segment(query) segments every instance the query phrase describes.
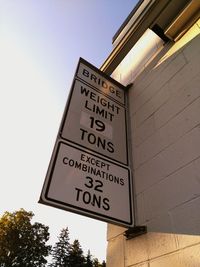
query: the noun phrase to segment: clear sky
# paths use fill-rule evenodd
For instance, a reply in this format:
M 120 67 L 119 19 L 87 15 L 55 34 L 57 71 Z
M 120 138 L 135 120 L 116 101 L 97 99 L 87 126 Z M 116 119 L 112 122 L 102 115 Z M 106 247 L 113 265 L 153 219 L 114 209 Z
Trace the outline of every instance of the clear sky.
M 102 261 L 106 255 L 106 223 L 40 204 L 38 202 L 59 126 L 73 77 L 79 58 L 82 57 L 97 67 L 102 64 L 112 50 L 112 37 L 136 4 L 138 0 L 4 0 L 0 0 L 0 121 L 1 125 L 0 140 L 0 216 L 6 211 L 12 212 L 21 208 L 35 213 L 34 220 L 50 226 L 51 244 L 53 244 L 63 227 L 68 227 L 71 240 L 79 239 L 85 254 L 89 248 L 92 254 Z

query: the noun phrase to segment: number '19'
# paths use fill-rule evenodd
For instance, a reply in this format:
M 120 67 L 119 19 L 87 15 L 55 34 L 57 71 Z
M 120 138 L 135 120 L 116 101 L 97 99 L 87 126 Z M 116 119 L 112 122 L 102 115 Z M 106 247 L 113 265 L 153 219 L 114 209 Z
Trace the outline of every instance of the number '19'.
M 97 130 L 95 131 L 103 132 L 105 129 L 105 125 L 102 121 L 98 120 L 93 117 L 90 117 L 90 122 L 91 120 L 90 124 L 90 128 Z

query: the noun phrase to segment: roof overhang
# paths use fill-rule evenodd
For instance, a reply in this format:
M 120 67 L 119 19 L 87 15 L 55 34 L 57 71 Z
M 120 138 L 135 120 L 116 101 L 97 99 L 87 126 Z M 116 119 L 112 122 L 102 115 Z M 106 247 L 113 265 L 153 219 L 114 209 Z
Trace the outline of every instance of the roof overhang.
M 136 6 L 119 29 L 113 38 L 113 49 L 111 53 L 108 57 L 103 64 L 100 69 L 109 75 L 113 72 L 127 54 L 148 28 L 152 29 L 156 33 L 162 38 L 166 41 L 170 39 L 175 41 L 182 36 L 191 25 L 199 18 L 200 14 L 200 0 L 183 0 L 179 1 L 173 0 L 140 0 Z

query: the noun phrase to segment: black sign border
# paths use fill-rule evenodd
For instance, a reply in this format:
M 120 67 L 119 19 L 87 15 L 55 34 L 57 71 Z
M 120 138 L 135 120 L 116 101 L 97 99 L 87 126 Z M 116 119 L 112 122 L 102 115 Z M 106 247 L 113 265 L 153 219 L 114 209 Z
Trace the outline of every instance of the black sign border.
M 128 227 L 132 226 L 133 222 L 132 205 L 132 201 L 131 180 L 131 176 L 130 169 L 126 167 L 113 162 L 89 152 L 62 141 L 59 141 L 57 144 L 55 155 L 53 159 L 52 165 L 50 171 L 44 196 L 46 200 L 52 202 L 50 203 L 45 201 L 41 196 L 40 201 L 40 202 L 44 204 L 58 208 L 82 215 L 107 222 L 107 223 L 111 223 L 124 226 L 126 225 Z M 70 204 L 65 203 L 61 201 L 53 199 L 49 197 L 48 198 L 48 194 L 54 170 L 56 164 L 59 151 L 61 144 L 68 146 L 83 152 L 89 154 L 102 160 L 107 161 L 111 164 L 113 164 L 119 167 L 126 169 L 128 172 L 129 197 L 130 209 L 130 222 L 128 222 L 109 216 L 103 215 L 99 213 L 88 210 L 83 208 L 79 208 Z

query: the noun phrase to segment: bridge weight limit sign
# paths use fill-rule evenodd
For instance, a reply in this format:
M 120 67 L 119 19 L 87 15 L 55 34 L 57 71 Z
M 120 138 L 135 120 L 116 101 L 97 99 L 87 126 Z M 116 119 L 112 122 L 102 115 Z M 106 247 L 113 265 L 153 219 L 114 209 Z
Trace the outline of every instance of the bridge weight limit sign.
M 126 112 L 124 91 L 117 82 L 112 79 L 101 72 L 89 63 L 80 58 L 67 105 L 64 113 L 63 118 L 42 191 L 40 199 L 41 203 L 53 206 L 111 223 L 129 227 L 133 225 L 132 206 L 131 180 L 128 165 L 126 122 Z

